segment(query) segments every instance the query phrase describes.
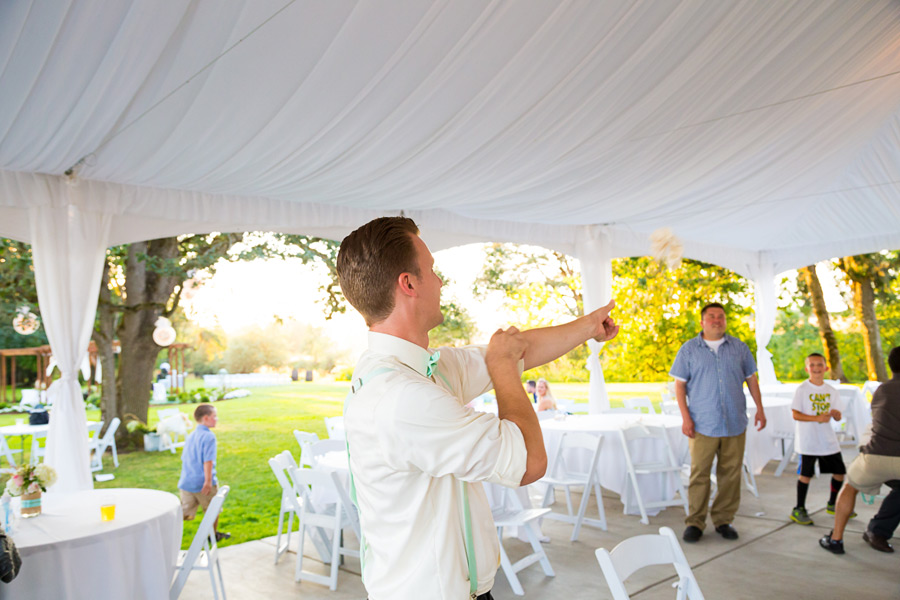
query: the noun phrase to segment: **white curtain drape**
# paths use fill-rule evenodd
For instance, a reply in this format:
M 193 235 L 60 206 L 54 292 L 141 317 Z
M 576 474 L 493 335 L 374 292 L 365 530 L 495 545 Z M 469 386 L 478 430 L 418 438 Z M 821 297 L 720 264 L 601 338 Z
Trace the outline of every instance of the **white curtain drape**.
M 769 261 L 759 264 L 758 272 L 754 275 L 755 305 L 755 334 L 757 345 L 757 366 L 760 383 L 765 384 L 778 383 L 772 360 L 772 354 L 768 351 L 767 346 L 773 335 L 777 308 L 777 296 L 776 292 L 774 266 Z
M 609 237 L 602 229 L 595 227 L 586 227 L 579 232 L 576 253 L 581 269 L 584 310 L 586 314 L 606 304 L 611 296 L 612 274 L 612 257 Z M 589 399 L 589 412 L 593 414 L 602 412 L 610 406 L 602 368 L 599 359 L 599 353 L 604 345 L 591 339 L 588 343 L 591 352 L 586 366 L 590 372 Z
M 112 216 L 104 214 L 87 212 L 79 208 L 80 187 L 63 184 L 47 191 L 58 196 L 47 203 L 29 209 L 29 215 L 35 276 L 42 319 L 61 377 L 50 386 L 48 393 L 52 408 L 45 461 L 58 471 L 58 479 L 52 491 L 71 491 L 91 488 L 85 408 L 77 374 L 86 353 L 94 322 L 104 259 Z

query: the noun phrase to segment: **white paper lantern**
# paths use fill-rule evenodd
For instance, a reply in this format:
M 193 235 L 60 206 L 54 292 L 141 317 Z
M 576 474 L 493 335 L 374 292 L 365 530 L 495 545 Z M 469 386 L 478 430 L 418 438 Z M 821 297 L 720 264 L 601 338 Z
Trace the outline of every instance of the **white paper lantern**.
M 12 323 L 14 331 L 22 335 L 30 335 L 36 332 L 40 325 L 40 318 L 32 312 L 25 306 L 24 306 L 17 309 L 17 314 Z
M 669 269 L 674 270 L 680 266 L 683 254 L 683 245 L 679 239 L 675 236 L 671 229 L 667 227 L 656 229 L 650 236 L 652 255 L 667 265 Z
M 153 341 L 158 345 L 165 347 L 170 345 L 176 340 L 176 333 L 169 320 L 163 317 L 159 317 L 155 324 L 155 329 L 152 336 Z

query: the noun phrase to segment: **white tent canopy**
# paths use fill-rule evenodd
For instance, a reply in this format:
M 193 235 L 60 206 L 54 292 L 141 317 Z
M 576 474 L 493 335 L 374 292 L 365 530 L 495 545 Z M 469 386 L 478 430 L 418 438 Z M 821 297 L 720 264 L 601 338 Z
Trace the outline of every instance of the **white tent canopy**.
M 900 246 L 900 4 L 883 1 L 710 2 L 606 1 L 463 2 L 408 0 L 387 3 L 307 0 L 56 2 L 13 0 L 0 4 L 0 234 L 37 244 L 55 238 L 57 250 L 34 252 L 41 297 L 55 287 L 84 295 L 56 276 L 81 263 L 99 281 L 95 268 L 106 245 L 189 232 L 271 230 L 339 238 L 371 217 L 403 211 L 418 222 L 433 250 L 476 241 L 510 241 L 542 245 L 580 257 L 590 308 L 607 300 L 611 258 L 649 253 L 649 232 L 666 225 L 684 242 L 686 256 L 720 264 L 756 280 L 761 373 L 767 375 L 765 344 L 774 322 L 774 274 L 828 258 Z M 84 316 L 59 314 L 41 303 L 53 347 L 68 347 L 62 372 L 76 368 Z M 93 315 L 93 291 L 75 304 Z M 71 168 L 76 185 L 63 176 Z

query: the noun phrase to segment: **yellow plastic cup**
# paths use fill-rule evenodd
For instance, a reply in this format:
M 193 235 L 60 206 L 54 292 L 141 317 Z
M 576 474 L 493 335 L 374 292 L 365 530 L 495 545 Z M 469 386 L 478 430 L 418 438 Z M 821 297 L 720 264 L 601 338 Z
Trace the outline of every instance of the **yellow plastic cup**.
M 116 507 L 115 503 L 110 501 L 101 504 L 101 521 L 111 521 L 115 519 L 115 511 Z

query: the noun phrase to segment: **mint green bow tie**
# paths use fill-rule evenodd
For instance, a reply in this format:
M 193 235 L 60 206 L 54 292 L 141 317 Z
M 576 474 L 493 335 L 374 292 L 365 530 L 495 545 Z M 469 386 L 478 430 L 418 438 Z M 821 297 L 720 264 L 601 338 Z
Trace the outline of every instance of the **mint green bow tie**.
M 439 360 L 441 352 L 437 351 L 430 356 L 426 368 L 426 376 L 431 377 L 436 371 L 437 364 Z

